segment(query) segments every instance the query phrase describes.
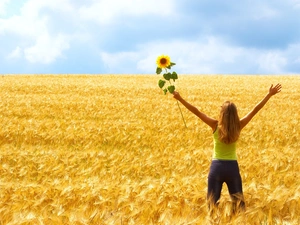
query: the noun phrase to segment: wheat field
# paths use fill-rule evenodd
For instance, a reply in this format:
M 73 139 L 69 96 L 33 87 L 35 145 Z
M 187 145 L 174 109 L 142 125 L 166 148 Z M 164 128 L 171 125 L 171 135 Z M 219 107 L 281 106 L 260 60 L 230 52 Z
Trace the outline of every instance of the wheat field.
M 247 211 L 234 216 L 230 214 L 230 199 L 224 183 L 218 211 L 213 219 L 208 216 L 206 200 L 207 177 L 212 156 L 213 140 L 210 128 L 181 106 L 182 112 L 188 128 L 185 127 L 176 101 L 170 94 L 164 95 L 157 85 L 159 75 L 22 75 L 22 76 L 0 76 L 0 224 L 14 225 L 29 224 L 104 224 L 146 224 L 300 224 L 300 151 L 299 132 L 300 110 L 300 76 L 216 75 L 180 75 L 175 85 L 180 94 L 209 116 L 217 118 L 221 104 L 226 100 L 231 100 L 236 103 L 241 117 L 254 107 L 267 93 L 271 84 L 281 83 L 283 87 L 282 92 L 272 98 L 242 132 L 237 149 Z

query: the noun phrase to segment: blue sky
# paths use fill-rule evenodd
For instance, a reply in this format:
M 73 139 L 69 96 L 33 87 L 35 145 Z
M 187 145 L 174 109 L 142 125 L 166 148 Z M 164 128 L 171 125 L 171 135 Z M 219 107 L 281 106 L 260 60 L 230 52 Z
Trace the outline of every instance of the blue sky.
M 225 1 L 217 0 L 99 0 L 0 0 L 0 74 L 154 74 L 156 67 L 155 62 L 158 55 L 167 54 L 176 65 L 174 69 L 177 73 L 186 74 L 300 74 L 300 0 L 229 0 Z

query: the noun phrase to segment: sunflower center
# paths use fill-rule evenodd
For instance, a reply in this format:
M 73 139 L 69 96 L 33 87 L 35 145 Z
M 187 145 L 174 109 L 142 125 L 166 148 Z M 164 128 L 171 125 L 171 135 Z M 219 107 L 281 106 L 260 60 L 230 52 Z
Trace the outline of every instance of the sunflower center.
M 167 59 L 165 58 L 161 58 L 160 61 L 161 64 L 164 65 L 167 63 Z

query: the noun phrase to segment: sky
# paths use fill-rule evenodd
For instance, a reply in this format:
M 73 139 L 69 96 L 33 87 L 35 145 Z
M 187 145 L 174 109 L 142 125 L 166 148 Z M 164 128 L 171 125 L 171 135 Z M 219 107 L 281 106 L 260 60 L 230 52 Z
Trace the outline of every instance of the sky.
M 31 0 L 0 0 L 0 74 L 155 74 L 157 57 L 164 54 L 170 56 L 172 62 L 176 63 L 172 70 L 182 74 L 300 74 L 300 0 L 182 0 Z

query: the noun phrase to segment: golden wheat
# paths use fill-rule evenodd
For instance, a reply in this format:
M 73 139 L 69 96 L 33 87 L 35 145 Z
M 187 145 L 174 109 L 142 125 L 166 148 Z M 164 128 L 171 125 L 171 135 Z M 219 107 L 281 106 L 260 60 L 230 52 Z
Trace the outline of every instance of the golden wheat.
M 217 117 L 219 108 L 223 101 L 228 99 L 234 101 L 238 107 L 240 116 L 245 115 L 267 92 L 270 84 L 280 82 L 283 86 L 282 92 L 271 99 L 264 108 L 243 131 L 238 146 L 238 154 L 247 208 L 245 213 L 234 216 L 230 216 L 230 201 L 225 184 L 222 193 L 219 210 L 213 219 L 207 216 L 206 196 L 207 176 L 212 154 L 212 135 L 209 128 L 181 106 L 188 128 L 184 126 L 176 101 L 169 95 L 165 96 L 157 86 L 158 75 L 51 76 L 2 76 L 0 84 L 0 220 L 0 224 L 167 224 L 251 224 L 299 224 L 300 206 L 300 162 L 299 122 L 300 76 L 180 76 L 175 88 L 190 102 L 212 117 Z

